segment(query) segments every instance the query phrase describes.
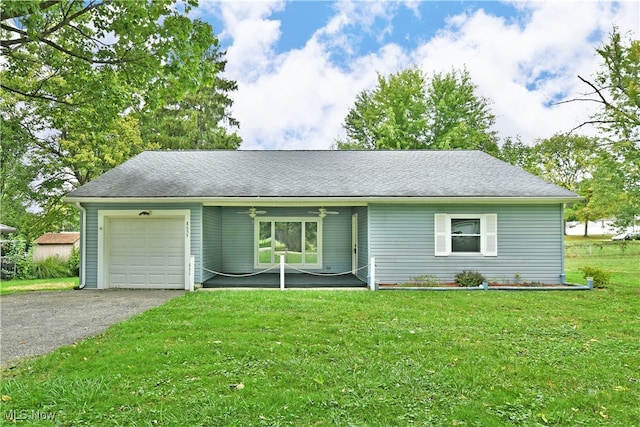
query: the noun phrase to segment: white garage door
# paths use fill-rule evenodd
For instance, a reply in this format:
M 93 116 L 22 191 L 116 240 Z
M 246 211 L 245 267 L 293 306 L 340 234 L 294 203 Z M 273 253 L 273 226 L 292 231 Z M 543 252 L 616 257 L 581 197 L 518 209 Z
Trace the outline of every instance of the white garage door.
M 176 289 L 185 289 L 185 263 L 184 218 L 108 218 L 108 287 L 137 288 Z

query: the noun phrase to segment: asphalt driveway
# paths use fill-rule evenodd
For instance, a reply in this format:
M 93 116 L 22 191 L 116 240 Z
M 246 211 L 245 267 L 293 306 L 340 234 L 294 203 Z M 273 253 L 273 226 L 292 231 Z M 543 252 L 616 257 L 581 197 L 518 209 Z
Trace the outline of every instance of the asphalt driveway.
M 186 291 L 156 290 L 91 290 L 86 289 L 78 291 L 50 291 L 17 293 L 0 296 L 0 363 L 2 367 L 11 366 L 12 362 L 21 357 L 46 354 L 63 345 L 68 345 L 103 331 L 115 323 L 159 305 L 177 296 L 181 295 Z

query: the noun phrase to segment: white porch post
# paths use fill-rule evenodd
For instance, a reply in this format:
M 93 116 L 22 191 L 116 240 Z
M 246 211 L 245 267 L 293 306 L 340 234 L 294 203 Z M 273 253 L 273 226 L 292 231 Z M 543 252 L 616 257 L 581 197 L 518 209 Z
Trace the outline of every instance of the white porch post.
M 370 264 L 369 279 L 370 281 L 369 286 L 370 290 L 374 291 L 376 290 L 375 279 L 376 281 L 375 275 L 376 277 L 375 266 L 375 257 L 371 257 Z
M 195 276 L 195 256 L 192 255 L 190 258 L 189 269 L 189 278 L 188 289 L 191 293 L 192 292 L 196 289 L 194 289 Z
M 284 255 L 280 255 L 280 289 L 283 290 L 285 289 L 285 270 Z

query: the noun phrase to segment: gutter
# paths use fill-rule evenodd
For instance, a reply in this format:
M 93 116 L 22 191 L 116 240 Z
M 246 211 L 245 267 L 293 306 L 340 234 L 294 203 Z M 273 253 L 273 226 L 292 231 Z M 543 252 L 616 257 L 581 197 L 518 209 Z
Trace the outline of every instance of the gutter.
M 73 289 L 78 290 L 83 289 L 86 285 L 86 221 L 87 219 L 86 210 L 79 202 L 75 202 L 74 205 L 81 213 L 81 250 L 80 259 L 81 263 L 80 270 L 81 283 Z
M 284 196 L 280 197 L 272 196 L 242 196 L 182 197 L 153 197 L 66 197 L 67 202 L 102 203 L 187 203 L 203 204 L 205 206 L 242 206 L 267 207 L 276 205 L 281 206 L 290 206 L 313 207 L 320 205 L 327 207 L 332 206 L 366 206 L 372 203 L 405 204 L 516 204 L 546 204 L 569 203 L 579 201 L 584 197 L 577 196 L 521 196 L 511 197 L 489 196 L 355 196 Z

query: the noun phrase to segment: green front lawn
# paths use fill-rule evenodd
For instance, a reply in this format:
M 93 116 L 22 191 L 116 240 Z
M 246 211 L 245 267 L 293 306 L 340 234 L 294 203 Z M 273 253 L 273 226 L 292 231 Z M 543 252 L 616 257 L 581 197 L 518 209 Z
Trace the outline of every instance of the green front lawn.
M 640 425 L 640 340 L 640 286 L 616 284 L 606 290 L 571 292 L 433 292 L 225 291 L 189 293 L 114 327 L 95 337 L 58 350 L 48 356 L 21 362 L 13 370 L 4 370 L 2 384 L 3 414 L 50 414 L 55 421 L 29 419 L 24 425 L 238 425 L 480 425 L 612 425 L 627 426 Z

